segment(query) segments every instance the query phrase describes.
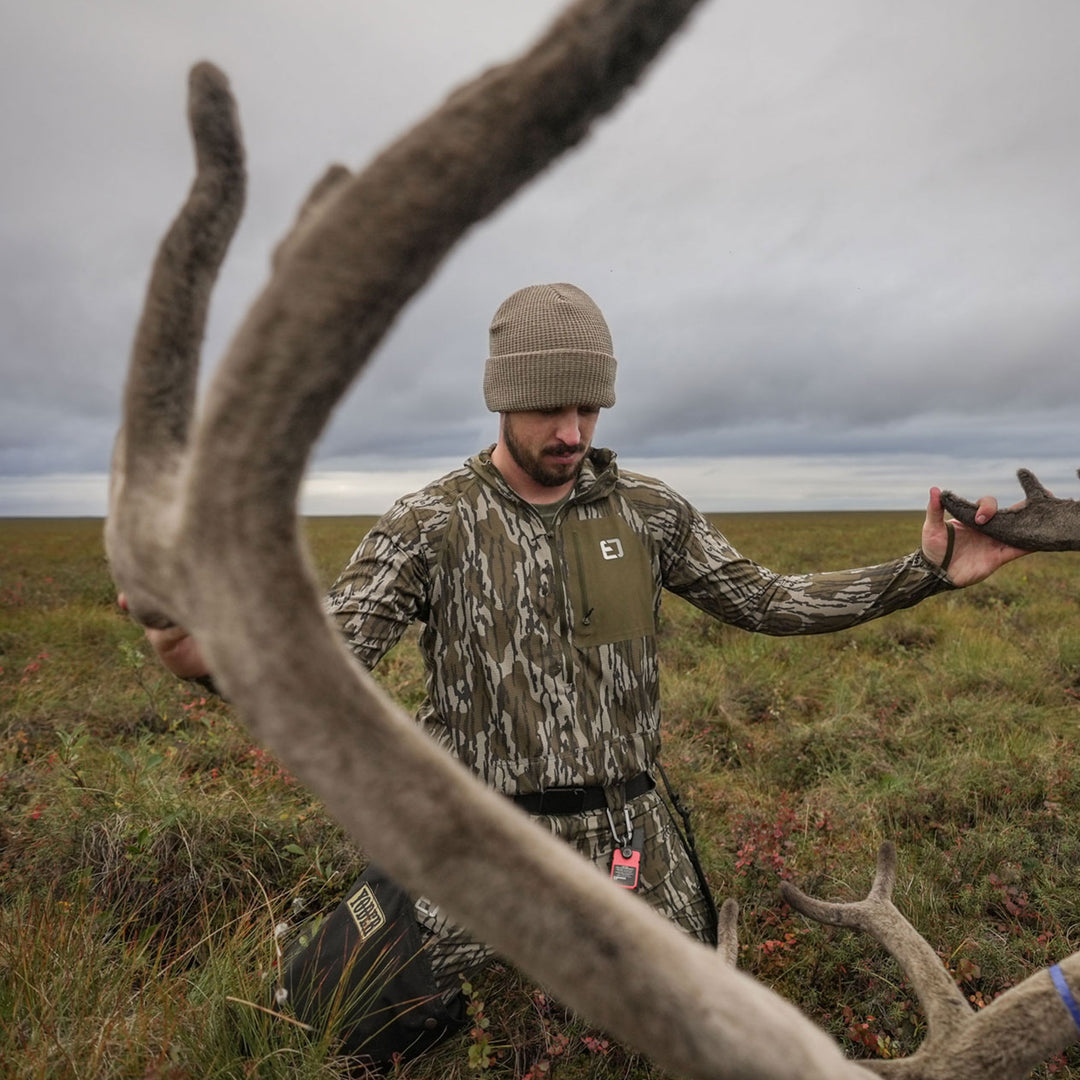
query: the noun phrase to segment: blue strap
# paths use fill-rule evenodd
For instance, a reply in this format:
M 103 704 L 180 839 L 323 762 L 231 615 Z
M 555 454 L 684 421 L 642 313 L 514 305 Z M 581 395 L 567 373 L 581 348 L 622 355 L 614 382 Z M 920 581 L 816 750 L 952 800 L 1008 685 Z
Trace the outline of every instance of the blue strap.
M 1048 969 L 1055 987 L 1062 1001 L 1068 1010 L 1076 1026 L 1080 1030 L 1080 1008 L 1068 985 L 1059 965 L 1055 964 Z

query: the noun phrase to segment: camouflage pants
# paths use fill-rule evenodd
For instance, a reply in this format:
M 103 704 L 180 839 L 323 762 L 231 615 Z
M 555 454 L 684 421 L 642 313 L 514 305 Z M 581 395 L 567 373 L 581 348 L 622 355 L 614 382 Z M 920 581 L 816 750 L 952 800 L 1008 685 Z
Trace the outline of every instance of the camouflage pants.
M 697 877 L 672 820 L 670 812 L 656 791 L 651 791 L 628 804 L 634 828 L 642 828 L 644 835 L 638 894 L 671 921 L 691 935 L 707 941 L 712 931 L 709 909 L 701 893 Z M 431 902 L 421 897 L 416 903 L 417 919 L 426 938 L 425 949 L 432 965 L 440 993 L 449 998 L 459 990 L 462 978 L 467 978 L 492 959 L 493 951 L 447 920 Z M 536 815 L 534 820 L 568 843 L 605 872 L 609 871 L 614 842 L 605 809 L 572 815 Z M 622 826 L 621 811 L 614 819 Z

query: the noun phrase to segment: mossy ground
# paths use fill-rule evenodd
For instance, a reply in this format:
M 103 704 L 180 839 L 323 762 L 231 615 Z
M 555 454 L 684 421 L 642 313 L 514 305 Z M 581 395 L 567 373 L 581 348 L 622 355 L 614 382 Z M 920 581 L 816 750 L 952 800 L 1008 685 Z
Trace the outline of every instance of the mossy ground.
M 908 1054 L 926 1033 L 922 1017 L 894 963 L 867 939 L 805 923 L 778 899 L 782 877 L 828 898 L 855 898 L 867 890 L 880 841 L 893 839 L 901 857 L 896 902 L 938 951 L 975 1007 L 1080 946 L 1080 828 L 1080 556 L 1066 553 L 1022 559 L 979 587 L 943 596 L 859 629 L 822 637 L 770 639 L 719 626 L 677 599 L 666 600 L 662 628 L 666 764 L 688 804 L 714 892 L 740 900 L 740 965 L 799 1005 L 858 1057 Z M 260 1000 L 275 963 L 274 926 L 331 907 L 355 875 L 363 855 L 270 755 L 253 745 L 226 705 L 168 677 L 148 653 L 138 629 L 118 611 L 100 543 L 100 521 L 0 521 L 0 1061 L 9 1076 L 49 1078 L 326 1077 L 339 1075 L 332 1048 L 228 999 Z M 487 1022 L 399 1072 L 407 1077 L 656 1078 L 661 1073 L 567 1012 L 514 970 L 500 965 L 474 983 L 473 1008 Z M 915 546 L 919 514 L 736 514 L 716 519 L 736 547 L 765 564 L 790 572 L 871 563 Z M 322 581 L 330 581 L 371 522 L 329 517 L 306 522 L 309 544 Z M 409 708 L 421 697 L 420 663 L 406 642 L 382 664 L 378 677 Z M 1073 1050 L 1038 1073 L 1080 1078 L 1080 1056 Z

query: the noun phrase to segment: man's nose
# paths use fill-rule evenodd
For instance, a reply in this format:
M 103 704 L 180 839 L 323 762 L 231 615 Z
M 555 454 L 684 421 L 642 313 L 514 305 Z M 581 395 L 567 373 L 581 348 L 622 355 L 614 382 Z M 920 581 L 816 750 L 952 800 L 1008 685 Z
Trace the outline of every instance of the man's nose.
M 568 413 L 560 416 L 556 432 L 556 438 L 565 445 L 576 446 L 580 441 L 580 422 L 576 410 L 572 413 Z

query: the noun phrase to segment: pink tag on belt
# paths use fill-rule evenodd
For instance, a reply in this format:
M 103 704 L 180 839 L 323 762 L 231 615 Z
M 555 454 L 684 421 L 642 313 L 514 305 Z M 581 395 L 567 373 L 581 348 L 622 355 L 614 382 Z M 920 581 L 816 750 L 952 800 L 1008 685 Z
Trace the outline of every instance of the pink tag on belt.
M 611 878 L 617 885 L 630 890 L 636 889 L 638 885 L 642 852 L 642 830 L 635 828 L 631 842 L 628 846 L 618 847 L 613 851 L 611 865 Z

